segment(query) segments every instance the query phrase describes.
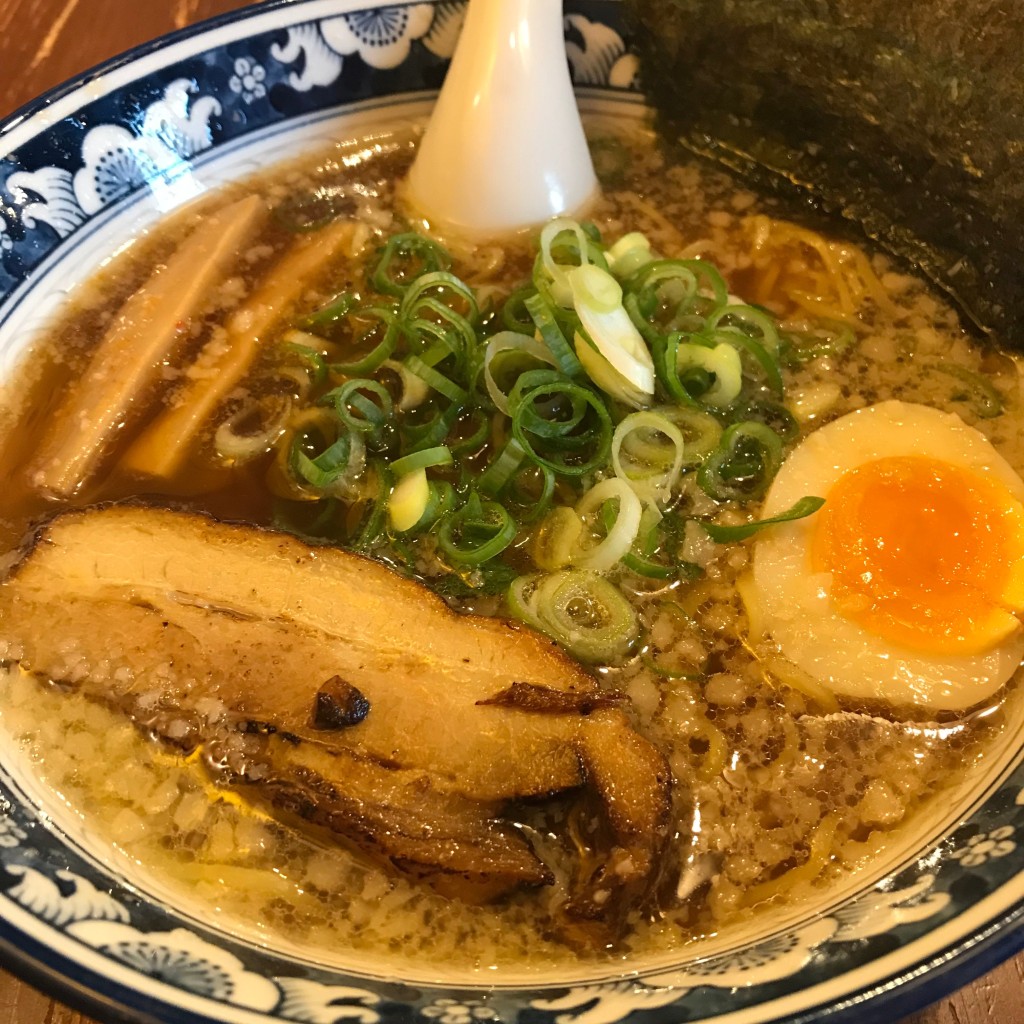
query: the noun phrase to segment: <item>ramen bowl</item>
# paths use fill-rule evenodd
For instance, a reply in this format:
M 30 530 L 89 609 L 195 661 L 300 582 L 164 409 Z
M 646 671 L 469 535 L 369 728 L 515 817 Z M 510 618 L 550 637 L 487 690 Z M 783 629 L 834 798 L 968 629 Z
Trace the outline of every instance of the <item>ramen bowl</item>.
M 1024 946 L 1024 844 L 1024 754 L 1017 740 L 1023 723 L 1011 720 L 994 750 L 942 807 L 931 809 L 910 837 L 885 852 L 871 871 L 815 900 L 674 955 L 618 960 L 551 973 L 444 970 L 398 954 L 385 960 L 336 948 L 328 950 L 271 940 L 258 921 L 221 923 L 209 904 L 171 888 L 128 856 L 120 856 L 55 792 L 45 787 L 5 731 L 0 750 L 0 949 L 9 968 L 96 1016 L 178 1022 L 336 1021 L 543 1024 L 694 1021 L 757 1024 L 778 1021 L 896 1019 L 958 987 Z M 158 218 L 212 189 L 334 138 L 372 139 L 376 128 L 428 111 L 454 48 L 465 6 L 458 2 L 377 5 L 364 0 L 296 0 L 249 9 L 165 38 L 108 63 L 23 109 L 0 128 L 0 369 L 5 380 L 72 288 Z M 603 116 L 636 122 L 647 117 L 624 13 L 614 0 L 566 0 L 567 53 L 583 108 Z

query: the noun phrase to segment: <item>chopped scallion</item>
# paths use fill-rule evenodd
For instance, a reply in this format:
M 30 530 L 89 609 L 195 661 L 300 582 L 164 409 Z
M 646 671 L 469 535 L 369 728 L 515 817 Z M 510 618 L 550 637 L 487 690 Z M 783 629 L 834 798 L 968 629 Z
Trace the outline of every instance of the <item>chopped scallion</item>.
M 820 509 L 826 501 L 821 497 L 806 496 L 797 501 L 790 509 L 778 515 L 753 522 L 731 526 L 723 526 L 711 523 L 702 524 L 710 537 L 717 543 L 729 543 L 745 539 L 769 526 L 797 520 L 808 517 Z
M 401 477 L 416 470 L 451 465 L 453 461 L 452 453 L 447 446 L 439 446 L 421 450 L 391 462 L 391 469 L 396 477 Z

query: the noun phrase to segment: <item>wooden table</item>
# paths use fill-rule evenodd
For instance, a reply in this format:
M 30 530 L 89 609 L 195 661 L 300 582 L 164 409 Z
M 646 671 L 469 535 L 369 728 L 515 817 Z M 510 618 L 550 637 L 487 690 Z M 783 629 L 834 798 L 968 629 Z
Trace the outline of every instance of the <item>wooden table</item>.
M 0 0 L 0 118 L 45 89 L 112 55 L 169 30 L 181 28 L 195 21 L 243 6 L 238 0 Z M 1024 1020 L 1024 953 L 945 1001 L 907 1020 L 903 1024 L 1022 1024 Z M 65 1007 L 0 970 L 0 1024 L 89 1024 L 89 1019 Z M 877 1024 L 895 1024 L 878 1018 Z

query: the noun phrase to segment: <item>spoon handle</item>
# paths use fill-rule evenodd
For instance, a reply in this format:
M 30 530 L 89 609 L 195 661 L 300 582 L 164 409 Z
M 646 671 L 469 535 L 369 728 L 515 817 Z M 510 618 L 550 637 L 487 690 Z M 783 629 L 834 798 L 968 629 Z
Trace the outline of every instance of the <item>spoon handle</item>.
M 460 41 L 409 177 L 409 194 L 422 213 L 442 227 L 482 235 L 533 225 L 582 208 L 599 191 L 572 88 L 565 49 L 561 0 L 470 0 Z

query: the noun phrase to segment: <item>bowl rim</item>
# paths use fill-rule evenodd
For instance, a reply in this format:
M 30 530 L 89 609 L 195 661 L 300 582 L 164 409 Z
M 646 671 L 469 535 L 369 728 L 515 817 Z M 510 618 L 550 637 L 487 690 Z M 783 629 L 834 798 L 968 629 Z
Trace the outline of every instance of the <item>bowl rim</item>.
M 0 144 L 24 122 L 48 109 L 95 79 L 106 76 L 153 54 L 238 21 L 249 21 L 264 14 L 270 15 L 282 8 L 308 5 L 341 7 L 357 11 L 368 2 L 373 6 L 373 0 L 251 0 L 239 8 L 206 18 L 172 30 L 128 48 L 94 64 L 45 90 L 17 107 L 10 113 L 0 118 Z M 442 0 L 424 0 L 432 5 Z
M 831 1000 L 792 1014 L 760 1018 L 767 1024 L 866 1024 L 884 1009 L 897 1016 L 885 1018 L 895 1022 L 938 1002 L 1024 949 L 1024 897 L 1002 915 L 991 920 L 980 938 L 976 935 L 966 937 L 935 953 L 926 961 L 909 966 L 888 977 L 872 981 L 847 994 L 839 1005 Z M 0 965 L 44 993 L 99 1020 L 128 1024 L 208 1024 L 219 1021 L 241 1020 L 246 1012 L 239 1007 L 230 1017 L 215 1017 L 174 1006 L 85 966 L 31 937 L 0 915 Z M 267 1020 L 262 1015 L 254 1014 L 252 1020 Z M 702 1018 L 712 1024 L 715 1017 Z
M 1024 896 L 984 924 L 913 965 L 909 965 L 884 978 L 875 979 L 847 992 L 838 1004 L 833 999 L 792 1014 L 763 1018 L 765 1024 L 807 1024 L 828 1019 L 829 1024 L 855 1024 L 885 1010 L 901 1017 L 925 1008 L 1024 949 Z M 96 971 L 33 937 L 0 915 L 0 963 L 26 981 L 76 1009 L 107 1021 L 207 1024 L 216 1020 L 268 1019 L 241 1007 L 224 1007 L 229 1016 L 198 1014 Z M 336 13 L 365 9 L 373 0 L 265 0 L 197 22 L 137 45 L 96 64 L 40 94 L 0 120 L 0 146 L 6 147 L 11 135 L 92 82 L 173 47 L 237 23 L 250 23 L 289 7 Z M 609 5 L 619 0 L 601 0 Z M 311 12 L 307 21 L 319 16 Z

